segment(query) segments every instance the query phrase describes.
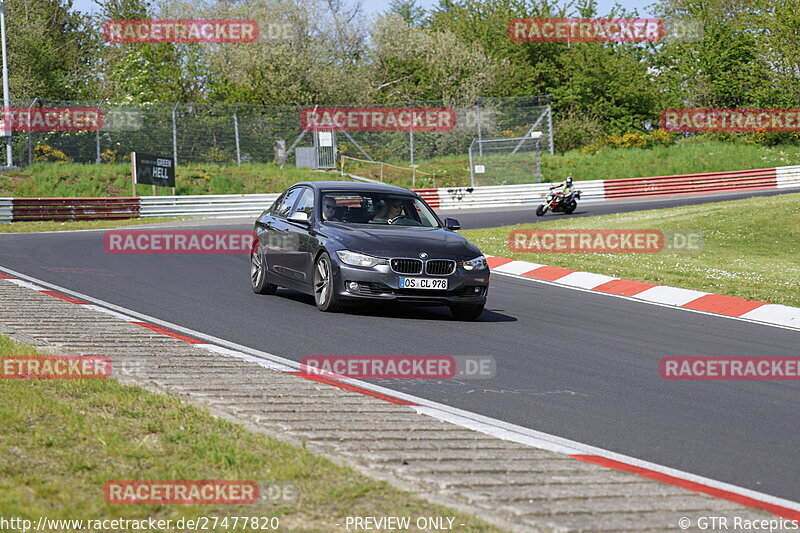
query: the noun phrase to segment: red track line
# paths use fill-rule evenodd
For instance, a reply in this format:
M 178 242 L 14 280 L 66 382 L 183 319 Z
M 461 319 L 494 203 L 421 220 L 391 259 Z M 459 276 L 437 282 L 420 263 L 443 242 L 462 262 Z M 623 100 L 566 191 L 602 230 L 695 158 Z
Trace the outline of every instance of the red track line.
M 130 322 L 133 324 L 141 326 L 151 330 L 191 344 L 206 344 L 205 341 L 200 340 L 174 332 L 163 327 L 157 325 L 144 322 Z
M 738 317 L 748 312 L 767 304 L 764 302 L 755 301 L 729 296 L 713 294 L 709 294 L 696 299 L 683 305 L 682 307 L 697 310 Z
M 402 399 L 390 396 L 349 384 L 333 380 L 319 376 L 302 372 L 288 372 L 291 374 L 307 379 L 336 387 L 344 390 L 369 396 L 395 404 L 399 405 L 418 406 L 419 404 Z
M 741 505 L 766 511 L 775 515 L 792 520 L 800 520 L 800 511 L 779 506 L 721 489 L 712 487 L 645 468 L 632 465 L 600 456 L 576 454 L 570 456 L 576 459 L 585 462 L 638 475 L 645 478 L 680 487 L 693 492 L 699 493 L 726 500 Z
M 592 290 L 607 293 L 625 296 L 632 296 L 656 286 L 655 284 L 619 279 L 617 280 L 613 280 L 593 288 Z
M 88 302 L 85 302 L 54 291 L 45 290 L 47 291 L 38 291 L 45 294 L 65 301 L 71 303 L 81 305 L 89 305 Z
M 560 267 L 548 266 L 543 266 L 522 274 L 523 276 L 547 281 L 555 281 L 559 279 L 575 272 L 575 270 Z
M 516 260 L 513 259 L 498 257 L 489 257 L 486 259 L 488 265 L 490 269 L 493 269 Z

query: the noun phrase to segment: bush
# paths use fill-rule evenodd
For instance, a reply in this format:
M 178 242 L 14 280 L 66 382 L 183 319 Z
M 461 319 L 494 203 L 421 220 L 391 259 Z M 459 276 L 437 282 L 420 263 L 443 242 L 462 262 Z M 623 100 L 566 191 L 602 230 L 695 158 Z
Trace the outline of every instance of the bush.
M 43 162 L 66 163 L 70 162 L 69 157 L 62 151 L 51 147 L 47 145 L 36 145 L 33 150 L 34 162 Z
M 752 133 L 730 132 L 709 132 L 697 134 L 693 134 L 683 138 L 678 142 L 685 143 L 716 141 L 743 144 L 767 146 L 794 145 L 800 144 L 800 133 L 796 132 L 772 132 L 759 131 Z
M 660 129 L 648 133 L 638 132 L 631 132 L 620 135 L 607 135 L 598 139 L 591 144 L 583 148 L 581 152 L 588 153 L 594 153 L 609 148 L 651 148 L 657 146 L 664 146 L 676 143 L 676 135 Z
M 593 118 L 577 116 L 556 119 L 554 126 L 554 150 L 559 153 L 563 153 L 571 150 L 580 148 L 594 143 L 602 134 L 602 125 Z
M 800 135 L 796 132 L 768 132 L 760 131 L 748 135 L 744 142 L 751 144 L 758 144 L 764 146 L 774 146 L 786 144 L 797 144 L 800 139 Z
M 215 146 L 211 146 L 205 153 L 201 154 L 201 159 L 208 162 L 217 163 L 226 163 L 235 162 L 236 159 L 233 153 L 225 149 Z
M 121 161 L 119 154 L 115 151 L 111 149 L 107 149 L 100 153 L 100 157 L 103 163 L 116 163 Z

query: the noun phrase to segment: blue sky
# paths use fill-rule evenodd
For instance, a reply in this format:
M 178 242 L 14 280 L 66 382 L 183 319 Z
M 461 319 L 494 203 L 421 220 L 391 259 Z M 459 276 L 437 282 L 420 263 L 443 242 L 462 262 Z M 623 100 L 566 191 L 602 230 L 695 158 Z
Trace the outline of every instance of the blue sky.
M 615 3 L 619 3 L 623 7 L 629 10 L 638 9 L 640 16 L 646 16 L 650 14 L 648 7 L 652 4 L 654 0 L 598 0 L 598 8 L 600 13 L 608 13 Z M 390 0 L 362 0 L 362 4 L 366 12 L 371 14 L 375 14 L 387 11 Z M 91 0 L 74 0 L 74 8 L 89 13 L 97 10 L 97 4 Z M 437 4 L 438 0 L 418 0 L 418 5 L 424 8 L 429 8 Z

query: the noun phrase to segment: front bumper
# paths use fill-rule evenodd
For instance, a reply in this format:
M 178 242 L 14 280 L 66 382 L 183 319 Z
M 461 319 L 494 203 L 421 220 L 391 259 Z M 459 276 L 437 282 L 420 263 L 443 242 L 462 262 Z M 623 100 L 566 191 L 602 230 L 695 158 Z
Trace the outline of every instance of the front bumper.
M 458 266 L 453 274 L 445 276 L 415 275 L 404 275 L 395 273 L 388 265 L 381 265 L 371 268 L 362 268 L 350 266 L 334 260 L 335 292 L 341 300 L 360 301 L 396 301 L 423 304 L 443 305 L 460 303 L 475 304 L 486 303 L 490 274 L 489 268 L 479 271 L 467 271 Z M 419 277 L 448 279 L 448 290 L 416 289 L 399 288 L 401 277 Z M 352 280 L 359 285 L 357 290 L 349 290 L 348 285 Z

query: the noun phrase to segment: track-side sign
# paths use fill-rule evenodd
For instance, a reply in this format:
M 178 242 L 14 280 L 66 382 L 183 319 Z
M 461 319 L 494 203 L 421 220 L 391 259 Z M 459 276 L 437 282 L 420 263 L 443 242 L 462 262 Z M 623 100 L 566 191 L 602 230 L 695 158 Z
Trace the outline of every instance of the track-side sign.
M 173 158 L 142 153 L 132 152 L 131 155 L 134 183 L 149 184 L 156 186 L 171 187 L 175 187 L 175 163 Z

